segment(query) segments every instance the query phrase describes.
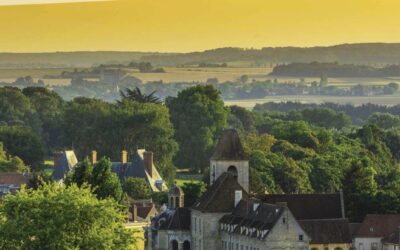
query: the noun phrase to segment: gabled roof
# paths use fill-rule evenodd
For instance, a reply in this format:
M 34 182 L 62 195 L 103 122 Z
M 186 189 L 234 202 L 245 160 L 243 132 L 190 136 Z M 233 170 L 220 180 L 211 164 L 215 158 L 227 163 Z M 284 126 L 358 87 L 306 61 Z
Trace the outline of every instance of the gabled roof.
M 388 214 L 384 215 L 374 214 L 368 214 L 365 218 L 360 227 L 354 237 L 382 238 L 388 236 L 400 227 L 400 214 Z
M 331 219 L 344 218 L 342 206 L 341 198 L 339 193 L 335 194 L 272 194 L 264 195 L 260 198 L 262 202 L 274 204 L 279 203 L 286 203 L 289 209 L 297 220 L 324 219 Z
M 275 225 L 287 207 L 275 205 L 273 204 L 261 203 L 258 201 L 247 199 L 242 199 L 239 203 L 235 208 L 231 214 L 226 215 L 221 218 L 219 222 L 223 224 L 227 224 L 233 227 L 225 229 L 231 233 L 238 234 L 243 234 L 249 237 L 264 239 Z M 245 232 L 240 229 L 244 227 L 254 231 L 249 231 Z M 264 231 L 267 233 L 261 234 L 257 233 L 257 229 L 259 231 Z
M 191 211 L 187 208 L 177 208 L 173 210 L 167 210 L 163 212 L 153 219 L 152 223 L 153 227 L 154 227 L 160 230 L 173 230 L 188 231 L 190 230 L 191 218 Z
M 77 165 L 78 161 L 74 152 L 74 151 L 70 150 L 69 151 L 65 151 L 57 153 L 55 159 L 54 166 L 54 170 L 51 176 L 53 180 L 59 180 L 63 179 L 68 172 Z
M 155 186 L 155 181 L 158 180 L 162 181 L 162 177 L 158 172 L 153 162 L 152 168 L 153 174 L 153 178 L 146 172 L 146 168 L 144 164 L 143 155 L 145 151 L 144 149 L 137 149 L 131 157 L 131 162 L 127 162 L 125 165 L 120 162 L 112 162 L 112 171 L 116 173 L 120 179 L 120 180 L 124 180 L 125 178 L 132 177 L 142 178 L 146 180 L 153 192 L 161 191 Z M 167 187 L 165 183 L 163 183 L 163 188 L 166 189 Z
M 298 221 L 300 225 L 306 233 L 310 236 L 311 240 L 310 244 L 339 244 L 343 243 L 348 244 L 352 242 L 352 239 L 349 226 L 349 223 L 347 219 L 328 219 L 324 220 L 306 220 Z
M 226 213 L 231 212 L 234 208 L 235 191 L 240 190 L 242 191 L 242 197 L 247 199 L 248 195 L 238 182 L 236 177 L 229 173 L 225 172 L 209 187 L 199 200 L 191 209 L 197 210 L 208 213 Z
M 221 137 L 220 137 L 215 150 L 211 158 L 211 160 L 247 160 L 247 158 L 242 145 L 238 134 L 236 130 L 232 129 L 225 129 L 222 133 Z
M 30 177 L 30 175 L 28 174 L 19 173 L 13 172 L 9 172 L 11 173 L 0 173 L 0 185 L 13 185 L 19 187 L 24 184 L 27 184 Z

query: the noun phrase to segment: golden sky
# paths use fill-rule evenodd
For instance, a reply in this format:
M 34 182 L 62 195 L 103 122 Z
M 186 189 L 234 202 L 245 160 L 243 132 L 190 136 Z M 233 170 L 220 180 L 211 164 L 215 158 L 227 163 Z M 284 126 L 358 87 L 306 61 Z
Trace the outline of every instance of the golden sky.
M 400 0 L 394 0 L 123 0 L 75 3 L 41 4 L 39 3 L 78 1 L 76 0 L 0 0 L 0 52 L 63 51 L 86 50 L 173 51 L 191 51 L 230 46 L 240 47 L 291 46 L 307 46 L 362 42 L 400 42 Z

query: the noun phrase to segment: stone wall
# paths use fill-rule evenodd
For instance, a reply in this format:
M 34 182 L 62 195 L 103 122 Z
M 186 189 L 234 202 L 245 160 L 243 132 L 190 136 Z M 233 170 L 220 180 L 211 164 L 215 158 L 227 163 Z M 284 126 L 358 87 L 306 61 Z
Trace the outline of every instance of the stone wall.
M 220 249 L 219 221 L 225 213 L 202 213 L 196 210 L 192 210 L 191 217 L 191 226 L 192 246 L 192 250 L 216 250 Z
M 238 234 L 233 234 L 225 232 L 221 232 L 221 249 L 223 244 L 227 246 L 226 250 L 227 249 L 250 250 L 250 249 L 259 250 L 269 249 L 304 250 L 308 249 L 309 243 L 309 238 L 301 228 L 291 213 L 286 209 L 282 216 L 278 220 L 272 230 L 268 233 L 267 237 L 263 240 L 253 238 Z M 300 237 L 301 234 L 302 240 Z
M 211 184 L 221 175 L 226 172 L 228 172 L 228 168 L 231 166 L 235 166 L 237 170 L 239 184 L 248 192 L 249 190 L 249 162 L 247 161 L 210 161 L 210 184 Z

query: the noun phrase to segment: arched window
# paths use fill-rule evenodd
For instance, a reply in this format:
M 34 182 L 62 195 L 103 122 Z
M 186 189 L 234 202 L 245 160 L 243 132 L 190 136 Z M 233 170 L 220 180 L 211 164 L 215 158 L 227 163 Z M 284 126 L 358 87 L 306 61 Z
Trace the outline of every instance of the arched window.
M 229 166 L 228 168 L 228 172 L 230 173 L 235 177 L 239 176 L 238 175 L 238 172 L 236 167 L 232 165 L 233 166 Z
M 177 240 L 172 240 L 171 243 L 171 248 L 170 249 L 174 250 L 178 250 L 178 244 Z
M 190 241 L 186 240 L 185 242 L 184 240 L 183 246 L 183 250 L 190 250 L 191 249 L 190 246 L 191 248 L 190 244 L 191 246 Z

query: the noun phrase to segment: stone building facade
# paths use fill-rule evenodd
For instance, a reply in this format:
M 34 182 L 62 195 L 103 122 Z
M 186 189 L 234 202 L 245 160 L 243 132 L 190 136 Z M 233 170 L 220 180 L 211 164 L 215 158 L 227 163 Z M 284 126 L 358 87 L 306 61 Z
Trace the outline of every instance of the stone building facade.
M 220 220 L 221 242 L 220 250 L 244 250 L 277 249 L 293 249 L 302 250 L 307 249 L 310 239 L 307 234 L 298 223 L 290 211 L 286 206 L 261 203 L 257 200 L 246 199 L 242 199 L 231 214 L 223 216 Z

